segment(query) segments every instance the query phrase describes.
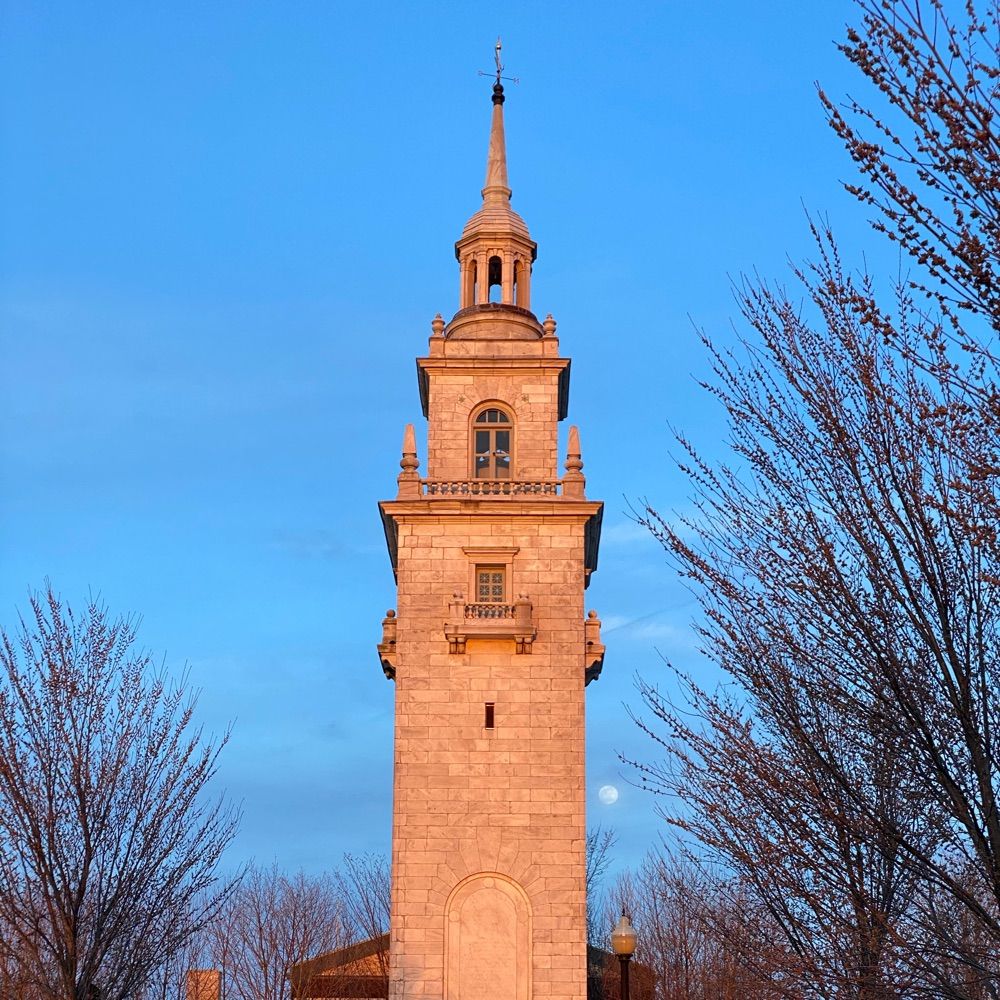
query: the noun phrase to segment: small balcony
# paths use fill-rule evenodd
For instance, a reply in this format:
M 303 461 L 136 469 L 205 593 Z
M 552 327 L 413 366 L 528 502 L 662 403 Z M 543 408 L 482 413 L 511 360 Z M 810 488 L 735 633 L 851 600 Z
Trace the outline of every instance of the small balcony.
M 493 603 L 467 603 L 461 594 L 456 594 L 449 605 L 449 616 L 445 628 L 445 635 L 449 643 L 449 652 L 461 654 L 466 651 L 466 643 L 469 638 L 514 639 L 516 654 L 531 654 L 532 644 L 536 635 L 531 601 L 523 594 L 513 604 Z

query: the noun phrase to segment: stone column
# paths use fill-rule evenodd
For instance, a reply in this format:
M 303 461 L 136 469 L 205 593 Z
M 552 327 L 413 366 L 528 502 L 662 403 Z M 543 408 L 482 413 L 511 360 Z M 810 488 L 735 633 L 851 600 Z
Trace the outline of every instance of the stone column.
M 502 274 L 502 302 L 506 304 L 514 304 L 513 283 L 513 254 L 509 251 L 505 251 L 503 255 Z

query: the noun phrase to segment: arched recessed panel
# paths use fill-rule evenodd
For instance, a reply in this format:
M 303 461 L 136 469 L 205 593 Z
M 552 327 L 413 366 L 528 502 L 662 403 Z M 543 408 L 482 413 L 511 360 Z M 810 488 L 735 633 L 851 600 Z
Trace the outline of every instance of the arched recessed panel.
M 445 1000 L 530 1000 L 531 958 L 531 926 L 529 901 L 520 886 L 503 876 L 485 873 L 467 878 L 453 891 L 446 906 L 445 951 Z

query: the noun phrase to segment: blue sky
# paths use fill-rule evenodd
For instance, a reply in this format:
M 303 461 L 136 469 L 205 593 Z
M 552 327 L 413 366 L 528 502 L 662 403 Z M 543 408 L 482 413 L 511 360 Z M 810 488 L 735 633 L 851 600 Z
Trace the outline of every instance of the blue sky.
M 606 671 L 587 691 L 589 821 L 618 829 L 618 865 L 636 862 L 664 829 L 648 796 L 633 787 L 616 754 L 647 757 L 653 752 L 626 716 L 634 676 L 664 677 L 661 653 L 710 684 L 689 627 L 695 607 L 655 544 L 626 517 L 627 500 L 647 497 L 664 512 L 685 510 L 689 490 L 670 462 L 675 426 L 713 455 L 725 454 L 725 424 L 696 383 L 708 370 L 697 327 L 724 343 L 734 336 L 730 280 L 748 271 L 786 281 L 788 260 L 810 252 L 804 211 L 829 214 L 850 259 L 887 275 L 894 265 L 840 185 L 852 168 L 823 119 L 814 81 L 838 96 L 865 90 L 833 45 L 854 13 L 848 0 L 813 2 L 403 4 L 383 3 L 8 3 L 0 25 L 0 470 L 0 621 L 8 623 L 46 576 L 72 604 L 97 591 L 114 610 L 142 614 L 142 642 L 201 689 L 200 718 L 211 732 L 235 723 L 218 779 L 246 813 L 228 863 L 254 859 L 317 871 L 335 865 L 344 851 L 389 849 L 393 690 L 381 675 L 374 647 L 394 590 L 375 502 L 394 493 L 403 424 L 421 421 L 413 358 L 424 352 L 433 314 L 455 312 L 459 283 L 452 245 L 480 199 L 490 112 L 488 70 L 499 32 L 509 75 L 506 134 L 514 203 L 540 246 L 532 287 L 536 312 L 556 315 L 563 352 L 574 358 L 569 422 L 580 425 L 589 495 L 607 501 L 601 561 L 587 599 L 605 621 Z M 596 791 L 607 783 L 620 788 L 618 802 L 602 806 Z

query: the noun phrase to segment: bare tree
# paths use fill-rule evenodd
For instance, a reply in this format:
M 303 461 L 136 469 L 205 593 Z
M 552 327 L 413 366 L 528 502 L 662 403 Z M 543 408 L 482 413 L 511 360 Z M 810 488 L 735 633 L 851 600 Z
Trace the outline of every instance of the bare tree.
M 8 944 L 0 950 L 0 996 L 8 1000 L 39 1000 L 40 993 L 37 987 L 38 978 L 31 964 L 30 956 L 25 954 L 18 946 L 14 935 L 8 932 L 0 925 L 0 937 L 5 938 Z
M 327 875 L 311 877 L 301 873 L 289 877 L 274 866 L 268 869 L 250 869 L 226 907 L 212 926 L 210 952 L 215 966 L 222 971 L 224 994 L 228 1000 L 288 1000 L 292 995 L 307 996 L 316 972 L 308 960 L 345 946 L 350 940 L 344 910 L 334 879 Z
M 764 911 L 754 907 L 749 897 L 741 893 L 738 882 L 700 865 L 693 865 L 661 849 L 649 852 L 637 871 L 623 873 L 609 895 L 604 923 L 610 926 L 623 910 L 628 912 L 640 938 L 635 963 L 651 971 L 657 1000 L 782 1000 L 798 963 L 781 944 L 781 937 Z M 618 975 L 612 966 L 610 977 Z
M 225 736 L 217 744 L 205 740 L 194 724 L 194 700 L 182 683 L 171 684 L 146 653 L 134 651 L 135 621 L 127 619 L 110 620 L 105 609 L 92 600 L 79 618 L 49 588 L 44 596 L 32 596 L 30 616 L 0 639 L 0 963 L 26 982 L 26 996 L 47 1000 L 125 1000 L 142 990 L 152 973 L 184 945 L 213 911 L 226 885 L 213 894 L 220 855 L 235 833 L 237 816 L 220 802 L 205 798 Z
M 861 181 L 847 187 L 876 210 L 875 227 L 903 246 L 915 269 L 895 287 L 891 308 L 877 301 L 872 281 L 845 273 L 828 228 L 817 233 L 819 261 L 795 271 L 806 301 L 764 282 L 747 282 L 736 294 L 752 331 L 741 353 L 713 351 L 716 379 L 708 388 L 729 412 L 735 463 L 703 461 L 688 443 L 684 466 L 696 491 L 699 514 L 684 524 L 647 509 L 645 517 L 701 600 L 703 650 L 738 683 L 716 696 L 687 685 L 699 722 L 681 713 L 651 684 L 643 692 L 668 759 L 645 773 L 649 784 L 679 795 L 686 806 L 670 812 L 768 913 L 801 963 L 802 986 L 824 996 L 1000 996 L 1000 757 L 995 736 L 1000 718 L 1000 566 L 997 527 L 1000 516 L 1000 409 L 995 356 L 983 332 L 1000 329 L 1000 144 L 995 125 L 1000 103 L 1000 8 L 993 2 L 945 5 L 937 0 L 857 0 L 861 18 L 841 49 L 876 88 L 883 111 L 853 99 L 842 109 L 820 92 L 831 124 L 860 168 Z
M 348 853 L 344 855 L 342 868 L 334 875 L 345 913 L 352 940 L 380 942 L 380 946 L 376 952 L 376 963 L 380 975 L 388 982 L 389 967 L 388 938 L 390 911 L 390 874 L 388 862 L 384 855 L 369 853 L 358 855 Z
M 184 947 L 168 957 L 150 978 L 144 990 L 135 996 L 135 1000 L 189 1000 L 187 985 L 187 978 L 190 970 L 209 969 L 215 961 L 211 946 L 213 941 L 216 925 L 226 911 L 224 907 L 211 923 L 207 924 L 188 940 Z
M 996 128 L 1000 106 L 1000 10 L 995 0 L 946 4 L 939 0 L 856 0 L 862 17 L 858 28 L 850 27 L 841 50 L 877 90 L 884 108 L 878 111 L 856 99 L 839 106 L 823 90 L 819 91 L 831 125 L 858 166 L 862 180 L 846 184 L 848 190 L 877 211 L 873 226 L 900 244 L 926 277 L 914 276 L 911 285 L 937 302 L 961 338 L 978 350 L 982 343 L 967 337 L 956 309 L 979 316 L 1000 331 L 1000 284 L 996 277 L 1000 254 L 1000 131 Z
M 876 211 L 871 225 L 903 249 L 914 267 L 905 277 L 907 288 L 941 310 L 942 334 L 962 349 L 948 354 L 936 349 L 916 358 L 938 378 L 949 378 L 961 387 L 962 405 L 971 399 L 974 418 L 990 429 L 989 446 L 968 461 L 976 478 L 996 481 L 1000 468 L 996 442 L 1000 437 L 1000 391 L 997 384 L 997 350 L 992 336 L 1000 327 L 1000 132 L 996 127 L 1000 110 L 1000 7 L 995 0 L 967 0 L 949 5 L 939 0 L 856 0 L 861 16 L 858 27 L 849 27 L 841 51 L 876 90 L 881 110 L 853 98 L 839 105 L 821 89 L 819 94 L 831 125 L 859 169 L 860 179 L 845 183 L 847 190 Z
M 602 897 L 601 884 L 611 862 L 611 851 L 617 841 L 616 831 L 598 826 L 588 831 L 586 839 L 586 869 L 587 935 L 588 944 L 601 948 L 607 947 L 610 930 L 606 923 L 606 908 Z
M 821 261 L 797 273 L 820 321 L 814 326 L 788 294 L 763 285 L 747 286 L 740 295 L 744 314 L 761 339 L 745 343 L 745 358 L 715 351 L 716 395 L 729 412 L 734 448 L 743 466 L 714 468 L 693 455 L 687 468 L 697 491 L 699 514 L 682 529 L 649 510 L 646 520 L 694 586 L 706 616 L 699 628 L 706 653 L 739 682 L 738 697 L 713 697 L 689 687 L 705 728 L 691 727 L 649 686 L 645 701 L 668 727 L 665 742 L 675 766 L 649 769 L 646 778 L 688 801 L 692 818 L 672 816 L 753 883 L 795 949 L 810 949 L 819 991 L 837 982 L 847 995 L 884 996 L 891 985 L 902 986 L 897 944 L 918 943 L 904 957 L 933 987 L 967 995 L 940 978 L 942 953 L 976 966 L 979 989 L 995 990 L 996 961 L 963 952 L 962 941 L 914 936 L 914 927 L 932 936 L 943 930 L 930 904 L 932 890 L 950 893 L 994 942 L 1000 942 L 994 908 L 1000 897 L 997 756 L 992 736 L 1000 719 L 1000 685 L 998 541 L 991 520 L 997 497 L 968 462 L 985 448 L 983 424 L 970 420 L 953 381 L 916 366 L 912 358 L 941 351 L 940 328 L 918 314 L 904 289 L 893 317 L 878 308 L 869 282 L 845 275 L 828 232 L 820 236 Z
M 755 704 L 757 720 L 748 722 L 742 707 L 724 694 L 709 695 L 691 686 L 687 700 L 701 716 L 701 724 L 688 722 L 647 685 L 642 693 L 656 716 L 669 727 L 671 737 L 664 739 L 657 726 L 641 725 L 666 749 L 667 762 L 642 769 L 648 786 L 680 795 L 687 806 L 668 811 L 667 819 L 694 838 L 680 841 L 679 858 L 687 867 L 661 865 L 656 874 L 673 905 L 684 904 L 685 926 L 708 922 L 713 939 L 760 984 L 776 983 L 769 995 L 792 998 L 842 996 L 881 997 L 912 979 L 897 954 L 896 942 L 912 913 L 915 877 L 896 844 L 865 816 L 838 780 L 831 780 L 828 766 L 819 768 L 811 755 L 821 748 L 843 775 L 868 788 L 877 787 L 896 809 L 918 819 L 920 798 L 908 800 L 913 783 L 906 781 L 890 746 L 873 755 L 870 767 L 856 747 L 845 744 L 820 708 L 820 719 L 807 717 L 807 706 L 788 705 L 782 721 L 762 720 L 769 707 Z M 690 906 L 693 886 L 703 899 L 700 906 Z

